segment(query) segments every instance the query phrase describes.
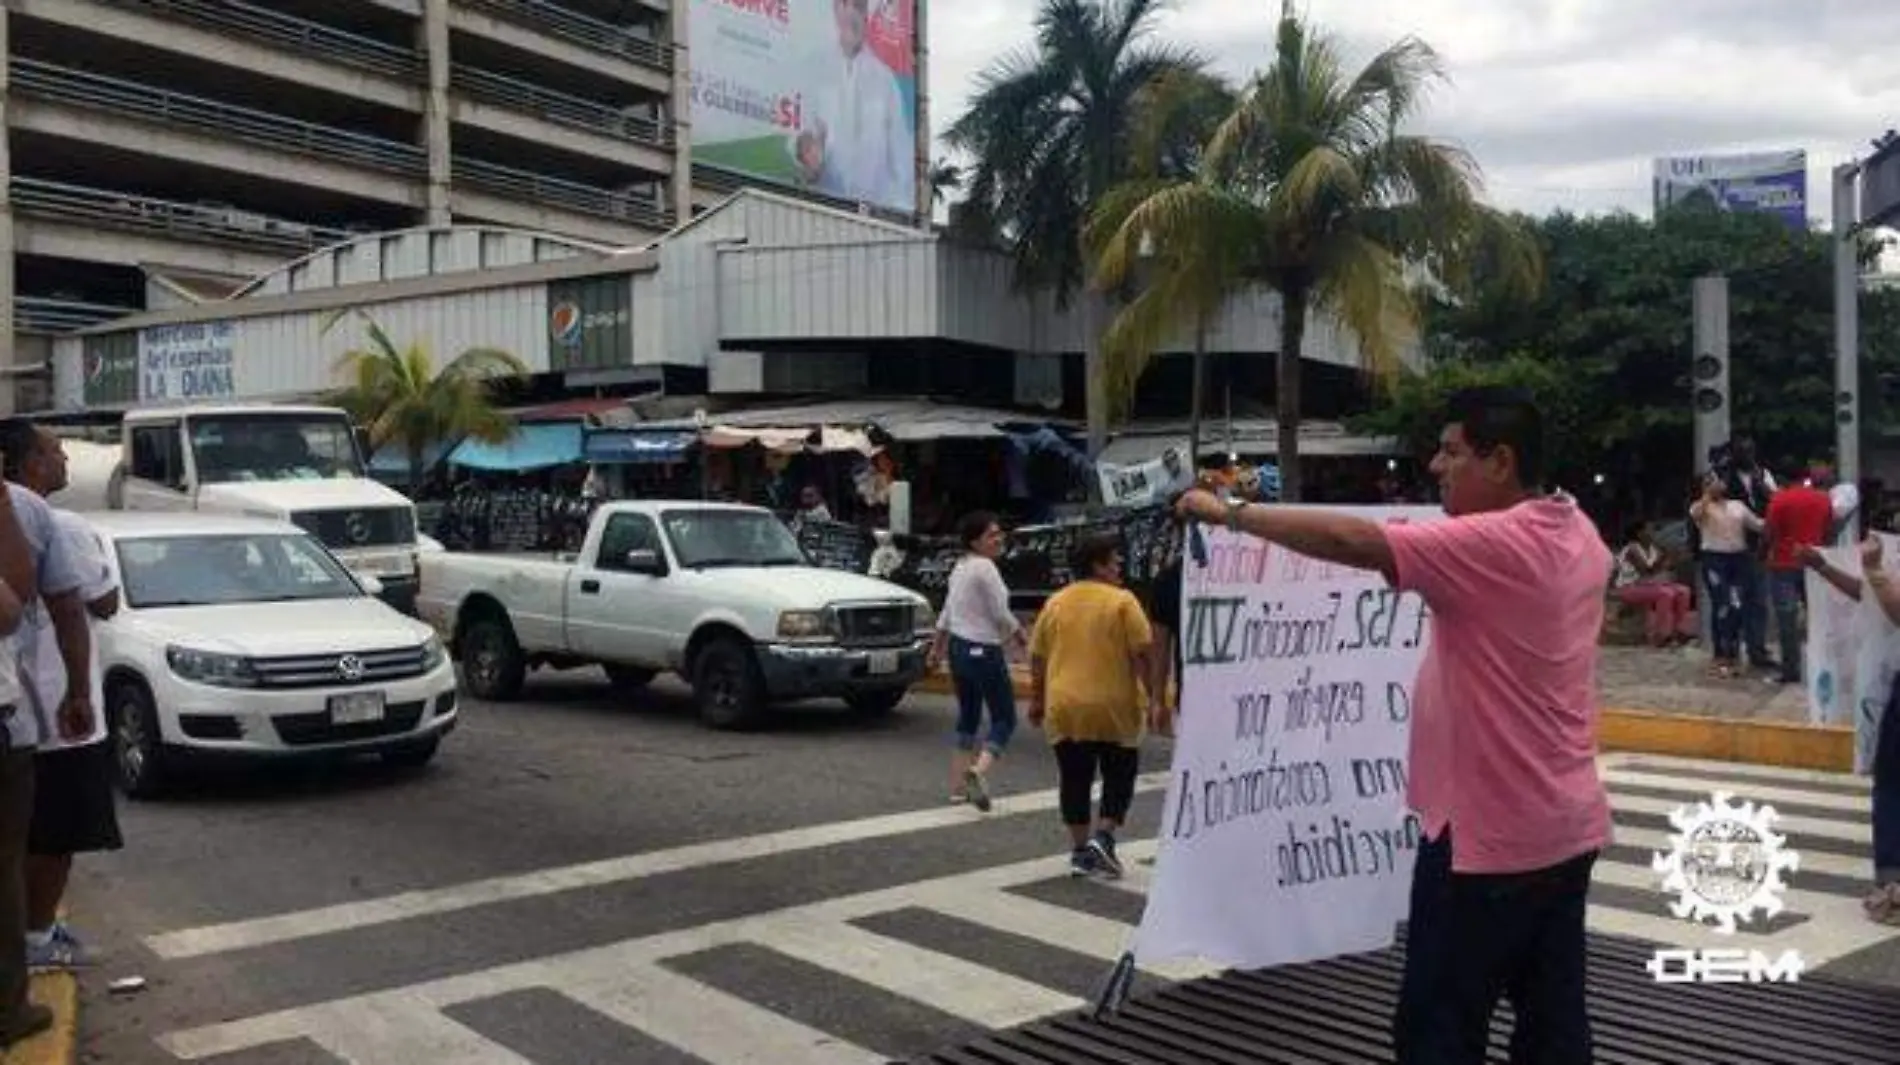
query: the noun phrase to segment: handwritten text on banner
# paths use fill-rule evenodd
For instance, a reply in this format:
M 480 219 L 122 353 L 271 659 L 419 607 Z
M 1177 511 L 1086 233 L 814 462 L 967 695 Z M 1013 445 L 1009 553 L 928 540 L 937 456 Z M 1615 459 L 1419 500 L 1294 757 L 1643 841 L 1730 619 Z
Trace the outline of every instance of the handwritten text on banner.
M 1156 873 L 1134 949 L 1140 963 L 1194 957 L 1246 969 L 1301 962 L 1390 946 L 1404 912 L 1420 828 L 1404 806 L 1412 686 L 1431 631 L 1429 613 L 1416 595 L 1400 595 L 1379 575 L 1325 564 L 1222 529 L 1209 529 L 1206 567 L 1187 559 L 1183 583 L 1183 703 L 1161 825 Z M 1337 508 L 1376 521 L 1436 521 L 1444 516 L 1437 508 Z

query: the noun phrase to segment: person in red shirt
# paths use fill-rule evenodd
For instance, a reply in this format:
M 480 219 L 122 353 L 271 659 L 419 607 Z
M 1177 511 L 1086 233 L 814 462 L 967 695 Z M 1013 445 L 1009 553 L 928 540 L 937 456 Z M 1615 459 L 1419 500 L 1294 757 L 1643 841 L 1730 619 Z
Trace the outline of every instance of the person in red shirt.
M 1801 611 L 1805 596 L 1803 549 L 1827 544 L 1834 513 L 1828 491 L 1832 482 L 1832 472 L 1824 465 L 1814 464 L 1805 481 L 1784 488 L 1773 495 L 1766 512 L 1765 525 L 1772 597 L 1780 644 L 1780 681 L 1785 684 L 1800 683 L 1803 641 Z

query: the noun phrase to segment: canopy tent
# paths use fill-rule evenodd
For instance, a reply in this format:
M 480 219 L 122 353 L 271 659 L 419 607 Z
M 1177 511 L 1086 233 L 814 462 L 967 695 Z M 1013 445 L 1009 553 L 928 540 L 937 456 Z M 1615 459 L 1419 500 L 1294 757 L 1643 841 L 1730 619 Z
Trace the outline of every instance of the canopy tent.
M 703 440 L 706 446 L 716 448 L 737 448 L 756 443 L 768 451 L 783 454 L 794 454 L 805 451 L 817 454 L 854 453 L 869 457 L 881 450 L 863 430 L 825 426 L 814 429 L 769 428 L 753 429 L 736 428 L 722 424 L 710 427 L 704 432 Z
M 627 464 L 670 463 L 683 461 L 698 439 L 694 433 L 671 430 L 649 431 L 626 429 L 604 429 L 587 432 L 582 452 L 586 461 L 598 464 Z
M 584 462 L 583 427 L 579 422 L 519 423 L 513 435 L 501 444 L 489 444 L 473 438 L 464 439 L 448 456 L 449 463 L 456 466 L 499 472 L 525 472 Z

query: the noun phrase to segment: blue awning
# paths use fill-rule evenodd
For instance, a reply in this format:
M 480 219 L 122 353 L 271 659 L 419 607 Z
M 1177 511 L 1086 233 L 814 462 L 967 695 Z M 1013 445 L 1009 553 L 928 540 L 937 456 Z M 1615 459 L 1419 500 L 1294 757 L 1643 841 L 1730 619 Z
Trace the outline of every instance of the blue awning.
M 372 476 L 383 477 L 406 478 L 408 474 L 408 457 L 403 444 L 391 442 L 379 448 L 369 460 L 369 470 Z M 436 441 L 422 449 L 422 467 L 425 474 L 439 464 L 455 441 Z
M 587 462 L 606 464 L 666 463 L 682 461 L 697 439 L 694 433 L 666 430 L 597 430 L 587 434 L 583 450 Z
M 452 465 L 492 471 L 523 472 L 582 462 L 582 425 L 578 422 L 561 423 L 531 423 L 517 424 L 514 435 L 502 444 L 488 444 L 473 438 L 464 439 L 448 457 Z

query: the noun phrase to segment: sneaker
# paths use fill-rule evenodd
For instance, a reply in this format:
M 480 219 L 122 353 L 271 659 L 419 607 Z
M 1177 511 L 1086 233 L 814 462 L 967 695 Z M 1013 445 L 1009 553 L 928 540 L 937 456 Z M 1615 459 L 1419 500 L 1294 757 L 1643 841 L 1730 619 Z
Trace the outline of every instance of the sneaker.
M 1124 870 L 1116 854 L 1115 842 L 1113 836 L 1104 831 L 1095 834 L 1085 847 L 1095 856 L 1097 869 L 1109 879 L 1119 879 L 1123 876 Z
M 1076 848 L 1071 852 L 1069 864 L 1071 877 L 1085 877 L 1094 875 L 1099 869 L 1099 858 L 1095 850 L 1087 844 Z
M 0 1020 L 0 1050 L 5 1050 L 20 1042 L 37 1035 L 51 1028 L 54 1021 L 53 1011 L 40 1003 L 26 1003 L 18 1014 L 11 1018 Z
M 993 806 L 985 778 L 972 768 L 965 773 L 965 784 L 969 802 L 982 812 L 989 812 Z
M 53 939 L 58 942 L 62 942 L 72 948 L 80 955 L 91 960 L 99 959 L 99 953 L 86 945 L 81 940 L 64 921 L 56 921 L 50 930 Z
M 76 969 L 91 965 L 94 959 L 88 950 L 68 933 L 64 938 L 56 932 L 40 943 L 29 942 L 27 952 L 29 971 L 40 972 Z

